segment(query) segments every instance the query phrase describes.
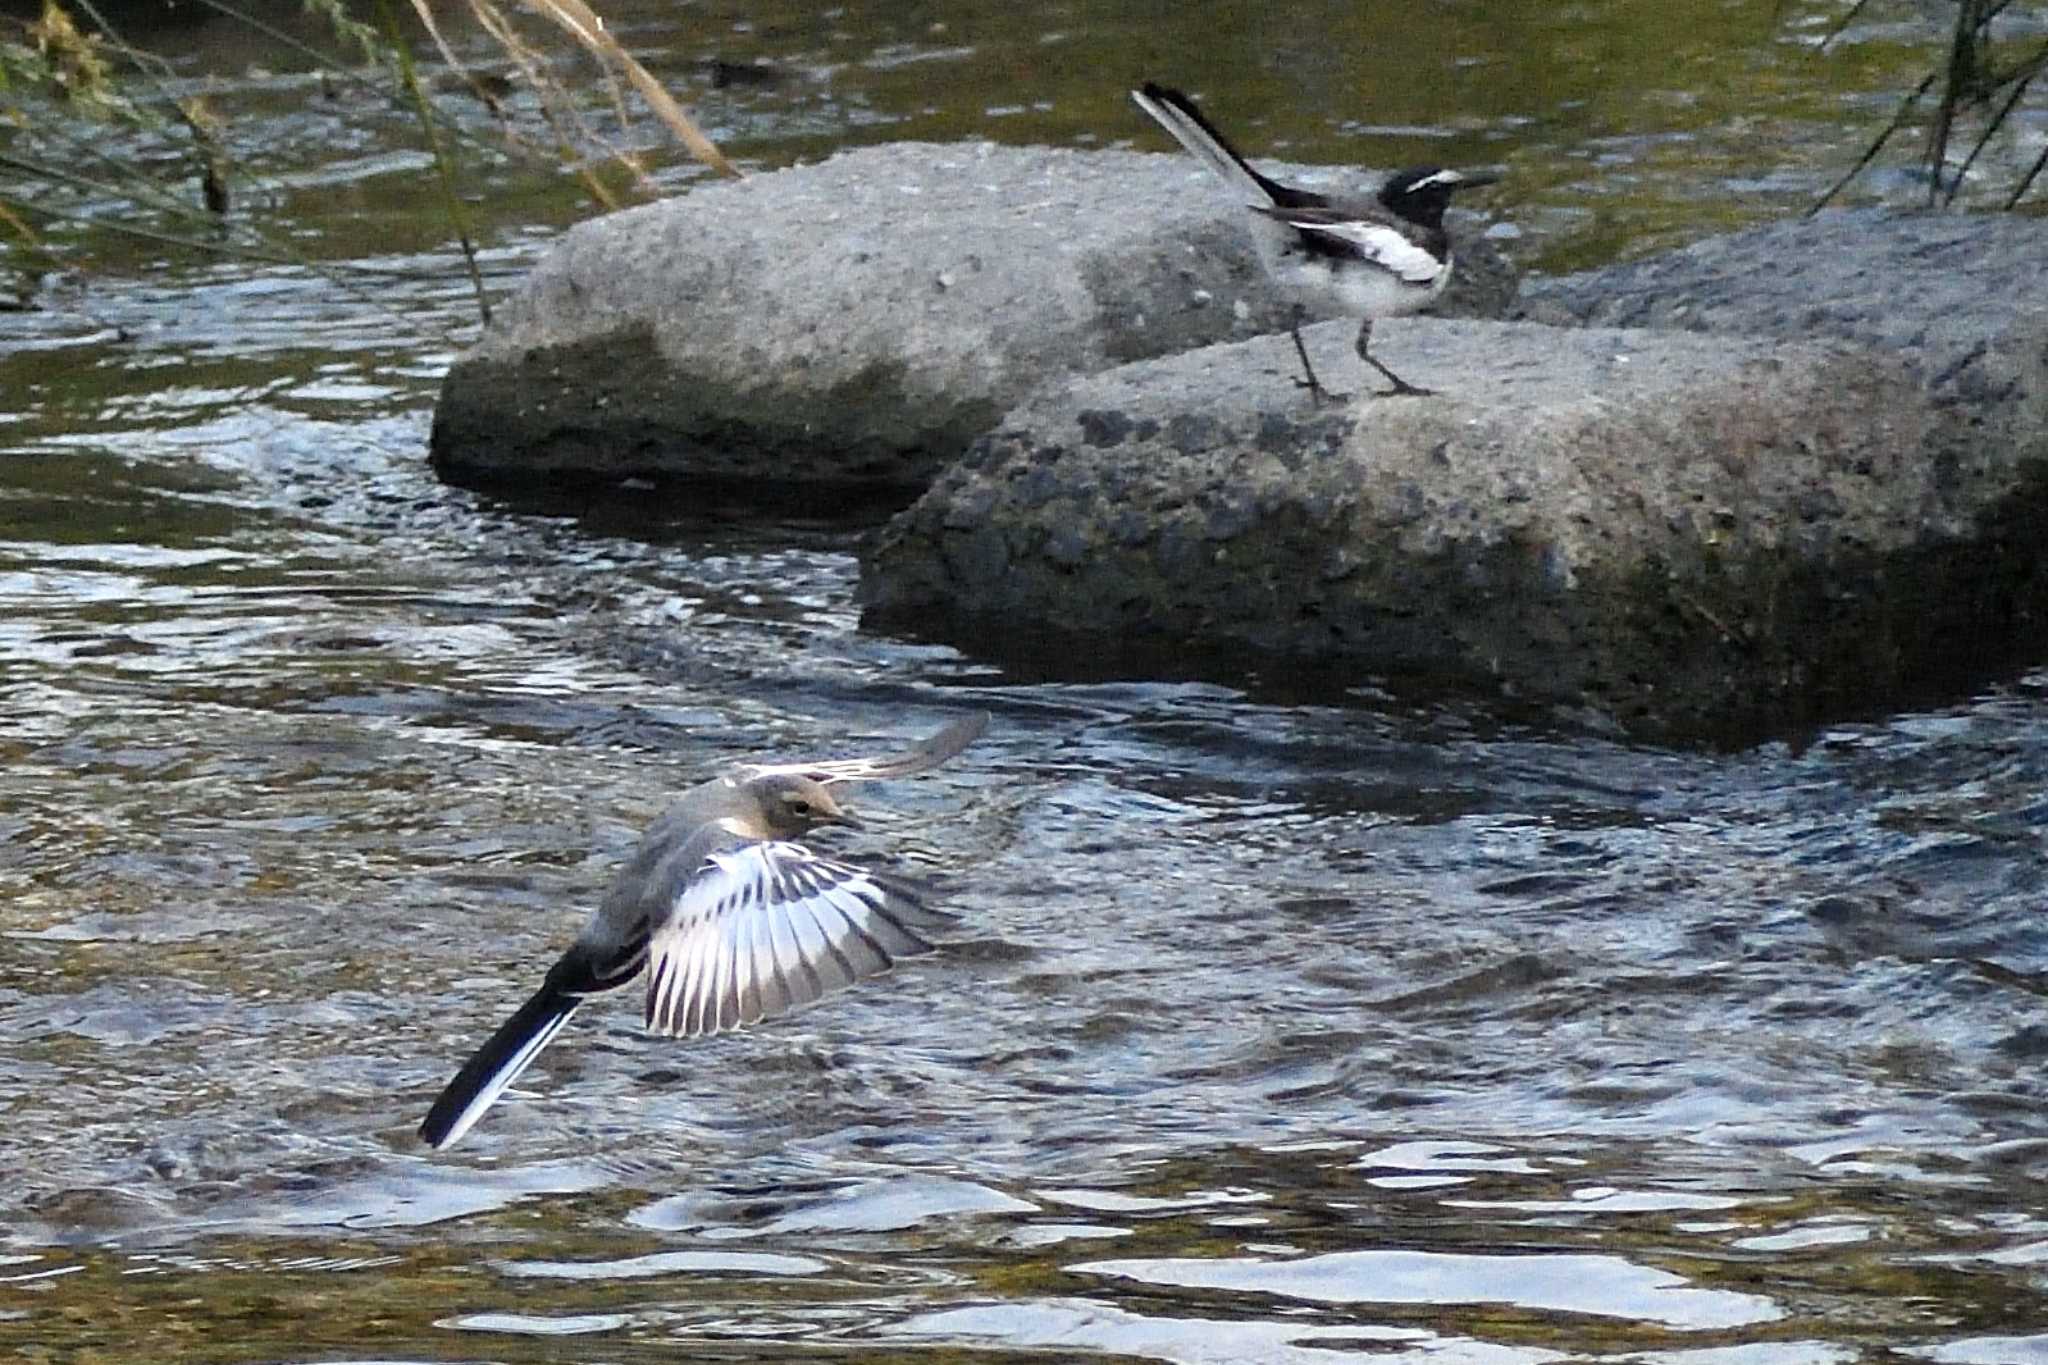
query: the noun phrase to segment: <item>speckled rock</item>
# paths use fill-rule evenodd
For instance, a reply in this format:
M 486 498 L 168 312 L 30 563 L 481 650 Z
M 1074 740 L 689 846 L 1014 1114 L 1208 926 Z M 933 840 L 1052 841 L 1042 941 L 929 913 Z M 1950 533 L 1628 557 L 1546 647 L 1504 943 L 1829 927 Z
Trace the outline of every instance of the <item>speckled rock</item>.
M 1709 239 L 1660 256 L 1525 286 L 1523 308 L 1533 314 L 1583 325 L 1681 330 L 1782 338 L 1842 338 L 1897 356 L 1950 421 L 1969 429 L 1969 437 L 1950 443 L 1947 454 L 1972 466 L 1964 473 L 2014 485 L 2037 476 L 2032 465 L 2048 453 L 2048 220 L 2014 215 L 1856 210 L 1821 214 Z M 1942 529 L 1973 535 L 1975 508 L 1968 521 Z
M 445 476 L 467 479 L 670 477 L 718 482 L 766 494 L 857 485 L 918 488 L 1039 386 L 1124 362 L 1283 329 L 1289 309 L 1255 262 L 1243 216 L 1202 167 L 1184 155 L 896 143 L 849 152 L 815 165 L 704 186 L 675 199 L 579 224 L 550 252 L 447 376 L 432 435 L 432 460 Z M 1447 314 L 1500 316 L 1512 304 L 1516 282 L 1495 251 L 1469 236 L 1470 217 L 1461 223 L 1462 280 L 1439 306 Z M 1274 168 L 1304 184 L 1366 186 L 1372 178 L 1346 168 Z
M 1291 389 L 1285 342 L 1271 339 L 1126 367 L 1043 395 L 1021 408 L 874 542 L 860 591 L 873 622 L 998 653 L 1058 636 L 1062 657 L 1102 669 L 1128 653 L 1200 672 L 1234 649 L 1233 676 L 1316 676 L 1324 693 L 1366 680 L 1475 681 L 1495 693 L 1598 712 L 1647 737 L 1743 739 L 1945 694 L 2048 650 L 2048 293 L 2048 225 L 2032 219 L 1854 212 L 1718 238 L 1670 255 L 1525 287 L 1521 312 L 1553 327 L 1401 321 L 1380 324 L 1374 350 L 1398 371 L 1449 395 L 1316 410 Z M 1344 326 L 1311 329 L 1320 366 L 1359 386 Z
M 990 642 L 1034 631 L 1078 632 L 1100 642 L 1093 654 L 1149 639 L 1183 649 L 1230 645 L 1276 660 L 1322 663 L 1358 682 L 1394 674 L 1470 680 L 1521 698 L 1596 709 L 1637 734 L 1684 737 L 1796 723 L 1899 694 L 2031 591 L 2039 553 L 2003 563 L 1983 541 L 2042 508 L 2040 480 L 1994 473 L 1901 357 L 1843 342 L 1412 319 L 1384 324 L 1377 334 L 1394 369 L 1447 395 L 1315 409 L 1293 387 L 1285 338 L 1209 348 L 1084 379 L 1025 404 L 878 536 L 865 563 L 860 595 L 876 625 Z M 1343 376 L 1350 327 L 1338 322 L 1309 329 L 1318 363 Z

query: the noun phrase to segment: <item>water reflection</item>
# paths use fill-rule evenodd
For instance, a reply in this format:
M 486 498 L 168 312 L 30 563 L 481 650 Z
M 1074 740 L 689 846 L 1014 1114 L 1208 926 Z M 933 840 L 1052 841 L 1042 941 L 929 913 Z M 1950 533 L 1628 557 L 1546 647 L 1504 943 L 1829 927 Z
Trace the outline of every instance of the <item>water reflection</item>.
M 2035 1365 L 2048 1360 L 2048 1334 L 2019 1336 L 1989 1336 L 1963 1339 L 1911 1352 L 1916 1356 L 1945 1365 Z
M 1536 1365 L 1567 1358 L 1565 1352 L 1537 1347 L 1518 1347 L 1447 1337 L 1431 1330 L 1259 1319 L 1235 1312 L 1226 1317 L 1145 1315 L 1108 1304 L 1079 1299 L 1054 1299 L 1022 1303 L 991 1303 L 918 1315 L 892 1329 L 889 1336 L 971 1345 L 985 1343 L 1010 1349 L 1076 1351 L 1188 1365 L 1221 1365 L 1255 1361 L 1284 1365 Z
M 828 1263 L 811 1257 L 721 1251 L 682 1251 L 657 1253 L 606 1261 L 584 1262 L 524 1261 L 501 1264 L 498 1271 L 506 1275 L 581 1280 L 623 1280 L 687 1274 L 725 1274 L 747 1276 L 801 1276 L 821 1274 L 831 1269 Z
M 1240 1257 L 1083 1262 L 1070 1267 L 1071 1273 L 1127 1279 L 1146 1284 L 1219 1293 L 1254 1294 L 1332 1304 L 1504 1305 L 1528 1311 L 1624 1317 L 1685 1330 L 1728 1328 L 1776 1321 L 1785 1312 L 1765 1297 L 1697 1288 L 1678 1275 L 1611 1257 L 1584 1255 L 1486 1255 L 1398 1251 L 1359 1251 L 1281 1260 Z

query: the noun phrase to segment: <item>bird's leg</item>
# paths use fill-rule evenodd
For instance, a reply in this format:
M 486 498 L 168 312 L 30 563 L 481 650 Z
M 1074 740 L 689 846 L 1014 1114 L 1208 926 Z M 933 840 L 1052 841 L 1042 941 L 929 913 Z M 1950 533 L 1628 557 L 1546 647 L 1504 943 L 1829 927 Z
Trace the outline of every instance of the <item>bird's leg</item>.
M 1336 393 L 1321 385 L 1310 362 L 1300 331 L 1300 325 L 1304 319 L 1306 310 L 1301 304 L 1295 304 L 1290 325 L 1290 333 L 1306 378 L 1296 378 L 1296 387 L 1309 389 L 1314 404 L 1319 406 L 1325 403 L 1339 403 L 1348 401 L 1349 395 Z
M 1372 329 L 1372 319 L 1363 320 L 1355 344 L 1358 355 L 1368 364 L 1379 371 L 1394 387 L 1374 396 L 1431 396 L 1435 391 L 1410 384 L 1402 379 L 1369 353 L 1369 341 Z

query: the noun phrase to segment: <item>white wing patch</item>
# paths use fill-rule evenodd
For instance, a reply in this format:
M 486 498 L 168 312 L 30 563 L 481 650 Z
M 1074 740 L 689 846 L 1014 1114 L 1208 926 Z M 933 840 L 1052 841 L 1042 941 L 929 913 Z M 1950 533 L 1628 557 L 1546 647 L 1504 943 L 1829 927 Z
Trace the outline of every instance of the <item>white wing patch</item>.
M 1283 221 L 1303 232 L 1312 233 L 1346 243 L 1360 254 L 1407 282 L 1424 285 L 1432 282 L 1445 269 L 1445 263 L 1423 247 L 1410 241 L 1397 229 L 1361 220 L 1329 221 L 1303 220 L 1275 214 Z
M 645 1021 L 651 1031 L 680 1038 L 709 1035 L 782 1014 L 888 969 L 896 960 L 929 952 L 934 947 L 913 928 L 937 917 L 898 885 L 886 884 L 860 868 L 817 857 L 798 844 L 764 841 L 710 856 L 672 904 L 668 917 L 650 936 Z

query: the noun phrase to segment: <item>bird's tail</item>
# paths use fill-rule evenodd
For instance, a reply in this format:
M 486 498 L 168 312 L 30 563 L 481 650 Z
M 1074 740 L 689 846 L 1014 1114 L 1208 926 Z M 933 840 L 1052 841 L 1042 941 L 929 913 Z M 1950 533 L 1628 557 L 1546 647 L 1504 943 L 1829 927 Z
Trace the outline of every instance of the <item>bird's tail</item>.
M 1134 102 L 1244 199 L 1248 207 L 1288 203 L 1288 189 L 1254 170 L 1185 94 L 1175 89 L 1150 82 L 1130 94 Z
M 438 1097 L 419 1128 L 420 1137 L 436 1150 L 448 1147 L 458 1141 L 555 1036 L 584 1000 L 583 994 L 564 991 L 550 981 L 528 1000 L 469 1060 Z

